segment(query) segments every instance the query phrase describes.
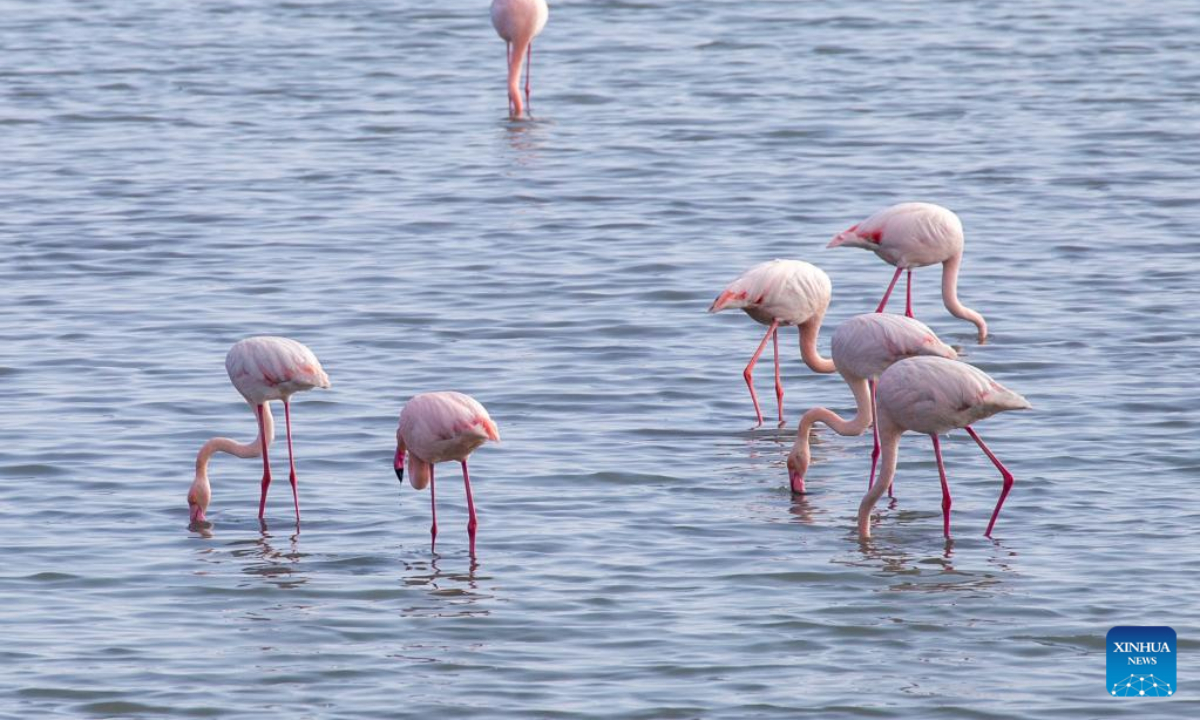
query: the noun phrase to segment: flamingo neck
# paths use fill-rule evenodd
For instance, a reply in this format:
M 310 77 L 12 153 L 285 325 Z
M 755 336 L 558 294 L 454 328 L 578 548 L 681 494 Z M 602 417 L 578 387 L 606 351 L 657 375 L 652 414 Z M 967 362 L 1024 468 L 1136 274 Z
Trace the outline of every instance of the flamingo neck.
M 255 458 L 261 455 L 263 435 L 261 430 L 255 439 L 249 443 L 240 443 L 229 438 L 218 437 L 208 440 L 201 448 L 197 456 L 195 465 L 196 477 L 195 483 L 208 487 L 207 465 L 210 459 L 216 452 L 224 452 L 242 458 Z M 266 445 L 270 445 L 274 438 L 274 423 L 269 403 L 264 403 L 263 408 L 263 424 L 266 435 Z
M 521 73 L 533 38 L 519 37 L 512 42 L 512 51 L 508 61 L 508 92 L 510 101 L 513 107 L 514 118 L 522 116 L 524 112 L 524 98 L 520 87 Z
M 863 434 L 869 426 L 872 419 L 872 413 L 869 388 L 867 380 L 862 378 L 847 378 L 847 382 L 856 400 L 856 414 L 852 419 L 846 420 L 827 408 L 819 407 L 808 410 L 801 419 L 792 453 L 796 468 L 802 477 L 810 463 L 810 433 L 815 423 L 822 422 L 839 434 L 845 436 L 857 436 Z
M 832 360 L 821 356 L 817 347 L 817 340 L 824 315 L 817 315 L 799 326 L 801 355 L 806 365 L 815 372 L 822 373 L 832 373 L 836 369 Z
M 903 430 L 891 422 L 886 416 L 881 414 L 877 419 L 881 449 L 880 472 L 875 482 L 862 499 L 858 513 L 858 528 L 862 538 L 870 537 L 870 513 L 882 495 L 887 491 L 894 479 L 897 464 L 899 440 Z
M 942 294 L 944 305 L 951 314 L 957 317 L 973 323 L 977 328 L 979 341 L 983 342 L 987 336 L 987 325 L 982 315 L 962 304 L 959 300 L 957 294 L 957 283 L 962 257 L 961 253 L 943 262 L 942 287 Z

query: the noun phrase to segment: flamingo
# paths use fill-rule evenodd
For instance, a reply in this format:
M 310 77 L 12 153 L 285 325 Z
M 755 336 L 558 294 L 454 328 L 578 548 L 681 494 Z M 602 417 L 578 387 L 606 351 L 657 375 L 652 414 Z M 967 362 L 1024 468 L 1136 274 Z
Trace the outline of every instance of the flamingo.
M 962 223 L 955 213 L 943 207 L 928 203 L 910 202 L 892 206 L 876 213 L 860 223 L 836 235 L 827 247 L 845 246 L 869 249 L 897 269 L 876 311 L 882 313 L 901 272 L 907 269 L 906 290 L 906 316 L 913 317 L 911 287 L 912 269 L 939 263 L 943 265 L 942 288 L 943 304 L 952 315 L 971 322 L 977 327 L 979 343 L 987 338 L 987 325 L 981 314 L 961 304 L 957 295 L 957 283 L 964 247 Z
M 802 261 L 777 259 L 756 265 L 743 273 L 725 288 L 708 309 L 709 314 L 732 308 L 744 310 L 751 318 L 769 328 L 743 373 L 757 416 L 757 427 L 763 425 L 763 417 L 753 384 L 752 372 L 769 339 L 774 341 L 775 384 L 780 428 L 785 424 L 782 405 L 784 392 L 780 375 L 778 340 L 777 333 L 779 326 L 798 326 L 802 358 L 809 368 L 818 373 L 832 373 L 835 369 L 834 361 L 820 356 L 817 347 L 817 339 L 822 321 L 831 299 L 831 283 L 827 274 L 818 267 Z
M 300 519 L 297 484 L 290 425 L 290 398 L 292 394 L 316 388 L 330 388 L 330 380 L 312 351 L 301 343 L 282 337 L 261 336 L 244 339 L 234 344 L 226 356 L 226 370 L 234 386 L 254 409 L 258 420 L 258 437 L 251 443 L 239 443 L 229 438 L 217 437 L 206 442 L 197 454 L 195 479 L 188 493 L 191 523 L 204 522 L 207 508 L 211 499 L 211 490 L 207 474 L 208 461 L 215 452 L 225 452 L 242 458 L 263 457 L 259 519 L 263 518 L 271 475 L 267 448 L 274 438 L 274 424 L 269 401 L 282 400 L 285 412 L 290 473 L 297 523 Z
M 937 435 L 963 427 L 1000 472 L 1004 484 L 984 536 L 990 537 L 999 512 L 1014 482 L 1013 476 L 988 447 L 972 427 L 973 423 L 1003 411 L 1028 409 L 1032 406 L 1024 397 L 1002 386 L 982 371 L 965 363 L 938 357 L 915 357 L 898 361 L 882 373 L 877 384 L 877 421 L 882 451 L 879 481 L 869 489 L 861 502 L 858 513 L 858 529 L 863 539 L 870 536 L 869 517 L 872 509 L 885 489 L 891 485 L 895 474 L 900 436 L 908 430 L 930 434 L 941 480 L 944 535 L 949 538 L 951 499 Z
M 397 434 L 397 448 L 394 460 L 394 468 L 398 479 L 403 482 L 406 456 L 412 486 L 419 491 L 428 485 L 431 492 L 431 549 L 435 546 L 437 533 L 434 475 L 434 464 L 454 460 L 461 463 L 469 515 L 467 527 L 470 545 L 470 555 L 474 558 L 477 523 L 467 465 L 467 457 L 487 440 L 500 441 L 498 429 L 483 406 L 472 397 L 458 392 L 432 392 L 417 395 L 410 399 L 401 412 Z
M 492 23 L 497 32 L 506 42 L 509 107 L 511 117 L 518 118 L 523 114 L 524 108 L 519 87 L 522 65 L 527 61 L 524 104 L 529 105 L 532 40 L 543 30 L 548 18 L 548 7 L 545 0 L 493 0 L 490 10 Z
M 941 341 L 931 329 L 917 320 L 896 314 L 870 313 L 852 317 L 839 325 L 832 338 L 832 361 L 856 398 L 857 410 L 853 419 L 846 420 L 827 408 L 818 407 L 808 410 L 801 419 L 793 448 L 787 460 L 791 490 L 796 493 L 805 493 L 804 477 L 810 461 L 809 439 L 812 426 L 821 421 L 842 436 L 860 436 L 872 422 L 874 416 L 876 380 L 883 371 L 896 362 L 905 358 L 930 355 L 951 359 L 958 358 L 955 350 Z M 880 450 L 878 427 L 875 423 L 872 464 L 868 487 L 872 486 Z

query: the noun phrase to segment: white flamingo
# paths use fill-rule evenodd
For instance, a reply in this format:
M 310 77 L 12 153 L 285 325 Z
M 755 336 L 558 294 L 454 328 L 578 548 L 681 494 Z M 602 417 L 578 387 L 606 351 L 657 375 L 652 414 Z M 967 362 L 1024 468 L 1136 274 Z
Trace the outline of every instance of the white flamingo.
M 757 418 L 757 427 L 763 423 L 763 417 L 753 384 L 752 371 L 769 339 L 774 341 L 775 386 L 779 411 L 779 426 L 784 426 L 783 403 L 784 393 L 780 374 L 777 330 L 781 326 L 798 326 L 802 358 L 809 368 L 818 373 L 832 373 L 835 368 L 833 361 L 820 356 L 817 347 L 818 334 L 831 298 L 832 287 L 828 275 L 819 268 L 804 261 L 775 259 L 752 267 L 727 286 L 711 305 L 708 312 L 715 313 L 727 309 L 741 309 L 759 323 L 769 328 L 743 373 L 752 398 Z
M 875 383 L 880 374 L 897 361 L 910 357 L 929 355 L 955 359 L 958 355 L 951 347 L 942 342 L 930 328 L 915 319 L 888 313 L 870 313 L 853 317 L 840 324 L 832 336 L 832 361 L 855 397 L 857 407 L 855 416 L 848 421 L 827 408 L 817 407 L 808 410 L 801 419 L 795 442 L 787 461 L 792 492 L 805 493 L 805 477 L 810 461 L 809 435 L 814 424 L 821 421 L 842 436 L 860 436 L 873 421 L 875 400 Z M 873 483 L 880 447 L 878 427 L 876 423 L 869 488 Z
M 868 490 L 859 507 L 858 526 L 861 537 L 870 537 L 870 513 L 880 496 L 891 484 L 895 475 L 900 437 L 906 430 L 930 434 L 938 467 L 943 496 L 942 504 L 945 536 L 950 537 L 950 511 L 952 502 L 937 436 L 958 428 L 964 428 L 1001 473 L 1004 485 L 984 535 L 990 536 L 1001 508 L 1014 482 L 1013 476 L 991 451 L 972 427 L 973 423 L 1001 412 L 1031 408 L 1030 403 L 1022 396 L 1002 386 L 982 371 L 967 364 L 939 357 L 916 357 L 898 361 L 881 374 L 877 387 L 877 422 L 882 451 L 879 481 Z
M 972 322 L 977 328 L 979 342 L 987 338 L 987 325 L 982 315 L 962 304 L 957 296 L 957 280 L 963 256 L 964 240 L 962 224 L 956 214 L 943 207 L 928 203 L 910 202 L 892 206 L 876 213 L 860 223 L 835 236 L 827 247 L 845 246 L 869 249 L 897 269 L 876 311 L 883 311 L 901 272 L 907 269 L 906 292 L 906 315 L 913 318 L 911 290 L 912 268 L 939 264 L 943 264 L 942 287 L 943 304 L 952 315 Z
M 461 463 L 469 514 L 468 529 L 471 556 L 475 556 L 475 543 L 477 522 L 467 465 L 467 457 L 487 440 L 500 441 L 498 429 L 483 406 L 470 396 L 456 392 L 433 392 L 415 395 L 405 404 L 399 419 L 394 467 L 398 480 L 404 480 L 404 465 L 407 457 L 410 484 L 419 491 L 428 485 L 431 493 L 431 548 L 435 546 L 437 531 L 434 464 L 453 460 Z
M 226 355 L 226 370 L 234 386 L 254 409 L 258 420 L 259 435 L 252 443 L 239 443 L 229 438 L 217 437 L 206 442 L 197 454 L 195 479 L 188 493 L 191 522 L 204 522 L 206 511 L 211 499 L 211 489 L 207 473 L 208 460 L 215 452 L 224 452 L 243 458 L 262 457 L 263 461 L 259 518 L 263 518 L 271 474 L 267 448 L 274 437 L 274 425 L 269 403 L 274 400 L 282 401 L 285 411 L 290 472 L 289 479 L 293 491 L 296 520 L 300 520 L 297 485 L 290 424 L 290 398 L 292 394 L 316 388 L 330 388 L 330 381 L 313 352 L 300 343 L 286 338 L 264 336 L 244 339 L 236 343 Z

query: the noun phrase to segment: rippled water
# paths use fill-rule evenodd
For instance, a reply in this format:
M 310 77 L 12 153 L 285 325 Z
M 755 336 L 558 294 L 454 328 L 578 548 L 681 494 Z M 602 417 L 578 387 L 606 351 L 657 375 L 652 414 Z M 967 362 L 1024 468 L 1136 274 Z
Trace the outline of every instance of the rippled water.
M 1198 208 L 1200 17 L 1191 3 L 981 2 L 556 2 L 534 53 L 533 122 L 505 120 L 503 46 L 489 26 L 486 1 L 5 2 L 2 17 L 0 372 L 7 390 L 0 420 L 0 711 L 4 717 L 473 717 L 756 718 L 818 717 L 1088 718 L 1123 712 L 1195 717 L 1200 589 L 1196 556 Z M 878 302 L 891 269 L 864 251 L 822 249 L 830 235 L 887 203 L 927 199 L 955 208 L 968 228 L 962 299 L 986 315 L 995 337 L 982 347 L 938 303 L 936 269 L 916 273 L 916 315 L 1037 408 L 982 422 L 978 429 L 1018 477 L 992 542 L 981 536 L 1000 485 L 993 468 L 961 433 L 945 444 L 954 499 L 954 543 L 941 539 L 938 481 L 927 438 L 904 441 L 895 504 L 882 505 L 875 538 L 860 544 L 852 521 L 865 484 L 870 439 L 820 434 L 806 498 L 790 498 L 784 463 L 799 412 L 816 403 L 849 410 L 852 397 L 837 377 L 810 374 L 786 335 L 787 430 L 756 430 L 740 373 L 762 330 L 742 314 L 704 315 L 711 298 L 741 269 L 772 256 L 808 259 L 829 271 L 836 290 L 826 329 Z M 253 333 L 285 334 L 308 344 L 324 362 L 334 389 L 298 396 L 294 409 L 304 525 L 296 535 L 286 481 L 275 484 L 265 530 L 256 520 L 258 461 L 215 459 L 211 537 L 188 531 L 185 497 L 196 449 L 213 434 L 253 438 L 254 418 L 225 378 L 222 357 L 233 341 Z M 505 442 L 479 450 L 471 465 L 481 524 L 477 565 L 466 555 L 465 506 L 453 465 L 442 468 L 438 554 L 429 553 L 428 496 L 397 485 L 390 466 L 395 419 L 404 399 L 419 391 L 453 388 L 476 395 L 498 420 Z M 1167 624 L 1179 631 L 1180 696 L 1148 707 L 1104 695 L 1104 634 L 1114 624 Z M 772 414 L 769 369 L 759 370 L 759 390 Z

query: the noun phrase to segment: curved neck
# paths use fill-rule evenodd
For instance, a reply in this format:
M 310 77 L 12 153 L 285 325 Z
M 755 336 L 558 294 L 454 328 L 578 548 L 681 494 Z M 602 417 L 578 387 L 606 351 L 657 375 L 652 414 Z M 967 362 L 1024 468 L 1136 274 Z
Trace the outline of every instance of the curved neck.
M 960 302 L 957 295 L 957 280 L 960 268 L 962 257 L 961 253 L 943 262 L 942 289 L 943 304 L 952 315 L 971 322 L 977 327 L 980 342 L 985 341 L 987 334 L 987 326 L 983 317 L 977 312 L 967 307 Z
M 832 360 L 821 356 L 817 347 L 817 340 L 824 315 L 817 315 L 799 326 L 801 356 L 807 366 L 815 372 L 822 373 L 831 373 L 835 371 L 835 366 Z
M 509 99 L 513 106 L 515 116 L 521 116 L 524 111 L 524 102 L 520 87 L 521 73 L 531 44 L 532 38 L 519 37 L 512 42 L 508 66 L 508 87 Z
M 862 499 L 858 513 L 858 526 L 860 534 L 864 538 L 870 536 L 870 513 L 880 498 L 890 486 L 894 478 L 897 464 L 899 439 L 903 431 L 881 416 L 878 421 L 881 449 L 880 472 L 875 482 Z
M 872 413 L 868 381 L 860 378 L 846 379 L 856 399 L 856 414 L 852 419 L 846 420 L 827 408 L 819 407 L 808 410 L 801 419 L 792 453 L 801 461 L 801 466 L 806 468 L 810 460 L 810 435 L 813 425 L 818 422 L 822 422 L 839 434 L 845 436 L 857 436 L 863 434 L 869 426 L 872 419 Z
M 195 465 L 196 471 L 196 482 L 208 483 L 207 468 L 210 457 L 217 452 L 224 452 L 242 458 L 252 458 L 261 456 L 263 434 L 262 430 L 251 443 L 240 443 L 229 438 L 220 437 L 212 438 L 202 446 L 197 456 Z M 269 403 L 263 403 L 263 424 L 265 431 L 267 446 L 274 440 L 274 422 Z

